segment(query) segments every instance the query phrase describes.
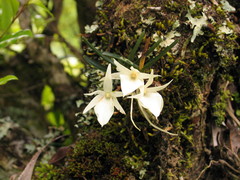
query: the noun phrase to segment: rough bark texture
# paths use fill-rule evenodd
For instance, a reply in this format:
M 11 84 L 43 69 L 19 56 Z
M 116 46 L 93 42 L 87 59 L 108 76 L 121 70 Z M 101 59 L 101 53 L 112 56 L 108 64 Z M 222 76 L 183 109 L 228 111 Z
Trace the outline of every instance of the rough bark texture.
M 137 145 L 135 152 L 142 145 L 142 150 L 146 152 L 148 156 L 139 155 L 143 160 L 150 162 L 144 178 L 163 179 L 229 179 L 240 176 L 237 160 L 233 160 L 237 155 L 238 149 L 237 136 L 238 132 L 233 136 L 233 129 L 236 130 L 238 119 L 235 114 L 239 106 L 237 98 L 239 89 L 239 62 L 238 58 L 239 52 L 239 31 L 238 8 L 235 1 L 230 1 L 231 5 L 236 7 L 236 11 L 230 12 L 226 11 L 220 1 L 195 1 L 195 7 L 191 9 L 191 3 L 187 1 L 170 1 L 166 0 L 158 1 L 142 1 L 132 0 L 116 1 L 106 0 L 97 13 L 99 29 L 90 35 L 89 40 L 96 42 L 97 46 L 104 51 L 114 52 L 126 57 L 136 42 L 136 40 L 142 31 L 147 32 L 140 51 L 144 51 L 144 44 L 150 36 L 152 44 L 154 38 L 153 34 L 167 38 L 168 33 L 173 30 L 179 32 L 180 36 L 175 35 L 174 39 L 178 39 L 178 44 L 163 58 L 153 66 L 154 72 L 162 75 L 161 84 L 171 79 L 174 80 L 170 87 L 162 93 L 165 102 L 165 106 L 159 122 L 163 127 L 170 126 L 173 132 L 178 133 L 180 137 L 174 138 L 158 132 L 154 137 L 148 137 L 149 128 L 140 125 L 144 132 L 136 133 L 134 129 L 130 128 L 130 136 L 134 136 L 133 140 Z M 188 12 L 194 17 L 200 18 L 204 13 L 207 17 L 207 23 L 202 28 L 203 34 L 199 34 L 192 43 L 191 38 L 193 34 L 193 29 L 189 20 L 186 16 Z M 229 34 L 220 34 L 219 30 L 226 22 L 233 31 Z M 139 124 L 143 120 L 136 111 L 135 118 Z M 180 23 L 178 27 L 173 26 L 176 22 Z M 134 173 L 136 179 L 140 178 Z

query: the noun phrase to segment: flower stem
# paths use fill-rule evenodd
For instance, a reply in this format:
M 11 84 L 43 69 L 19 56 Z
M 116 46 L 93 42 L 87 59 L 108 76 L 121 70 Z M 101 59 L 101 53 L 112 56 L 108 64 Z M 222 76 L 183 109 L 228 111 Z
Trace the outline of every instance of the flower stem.
M 130 113 L 130 118 L 132 122 L 132 123 L 136 129 L 139 129 L 137 130 L 141 131 L 140 128 L 138 128 L 133 120 L 132 116 L 133 114 L 133 98 L 131 98 L 131 102 Z
M 152 123 L 148 116 L 146 112 L 143 108 L 139 103 L 138 101 L 138 103 L 139 107 L 145 118 L 149 123 L 149 124 L 155 128 L 156 129 L 160 131 L 170 135 L 173 136 L 178 136 L 178 134 L 171 133 L 159 127 Z

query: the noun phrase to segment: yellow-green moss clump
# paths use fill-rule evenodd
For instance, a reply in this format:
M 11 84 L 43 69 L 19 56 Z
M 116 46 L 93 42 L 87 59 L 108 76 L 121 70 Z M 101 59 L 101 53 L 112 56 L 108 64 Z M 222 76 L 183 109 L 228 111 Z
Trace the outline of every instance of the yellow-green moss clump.
M 35 179 L 47 180 L 51 180 L 82 179 L 96 179 L 103 180 L 114 179 L 118 180 L 126 178 L 134 177 L 138 179 L 146 178 L 150 177 L 151 173 L 149 174 L 145 173 L 153 166 L 149 166 L 149 162 L 147 157 L 147 153 L 148 147 L 144 145 L 139 146 L 131 140 L 126 141 L 130 136 L 127 131 L 120 133 L 121 137 L 118 135 L 112 132 L 113 128 L 117 128 L 114 130 L 122 130 L 113 126 L 109 128 L 104 128 L 104 130 L 97 130 L 94 132 L 89 133 L 76 142 L 73 148 L 63 160 L 54 164 L 39 164 L 35 171 Z

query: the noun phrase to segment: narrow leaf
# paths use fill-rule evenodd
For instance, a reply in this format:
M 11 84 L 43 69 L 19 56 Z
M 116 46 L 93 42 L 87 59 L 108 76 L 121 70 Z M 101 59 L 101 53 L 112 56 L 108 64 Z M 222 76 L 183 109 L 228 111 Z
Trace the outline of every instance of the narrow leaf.
M 2 78 L 0 78 L 0 85 L 4 85 L 5 84 L 9 81 L 14 80 L 18 80 L 18 78 L 16 76 L 12 75 L 8 75 Z
M 95 61 L 91 59 L 87 56 L 83 56 L 84 60 L 91 65 L 92 65 L 98 69 L 104 72 L 106 72 L 106 70 L 107 68 L 96 61 Z
M 19 32 L 8 35 L 4 36 L 1 40 L 0 38 L 0 48 L 3 48 L 11 44 L 13 44 L 17 42 L 19 40 L 26 37 L 32 37 L 33 35 L 31 31 L 27 29 L 28 30 L 17 31 Z
M 113 60 L 105 56 L 98 50 L 84 37 L 82 37 L 82 39 L 95 53 L 101 57 L 106 61 L 112 64 L 114 64 Z
M 121 62 L 124 63 L 129 64 L 127 65 L 132 66 L 137 69 L 139 67 L 137 65 L 128 59 L 121 56 L 120 55 L 108 52 L 104 52 L 102 53 L 104 56 L 108 56 L 108 57 L 116 59 Z
M 134 47 L 131 51 L 128 57 L 129 60 L 132 61 L 134 60 L 134 56 L 135 56 L 138 49 L 145 35 L 145 31 L 143 31 L 141 35 L 139 37 Z
M 178 41 L 176 39 L 172 44 L 162 50 L 159 55 L 158 55 L 147 63 L 145 65 L 143 69 L 144 70 L 148 68 L 149 68 L 163 56 L 173 47 L 177 44 Z
M 153 52 L 156 47 L 162 42 L 162 39 L 160 39 L 152 45 L 148 50 L 145 55 L 146 57 Z

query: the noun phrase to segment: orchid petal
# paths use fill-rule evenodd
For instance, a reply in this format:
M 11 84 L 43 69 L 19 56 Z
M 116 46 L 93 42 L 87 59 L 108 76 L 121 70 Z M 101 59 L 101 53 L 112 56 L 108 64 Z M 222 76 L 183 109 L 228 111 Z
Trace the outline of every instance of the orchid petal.
M 115 59 L 114 62 L 117 68 L 117 72 L 118 71 L 124 74 L 129 74 L 130 72 L 130 70 L 119 63 L 118 63 Z
M 98 95 L 94 97 L 91 101 L 85 108 L 83 112 L 84 115 L 86 112 L 87 112 L 99 103 L 101 100 L 102 99 L 105 97 L 101 95 Z
M 104 80 L 103 88 L 105 92 L 111 92 L 112 90 L 112 84 L 111 69 L 111 64 L 109 64 L 107 68 L 106 74 Z
M 130 66 L 131 71 L 135 71 L 135 72 L 139 73 L 141 72 L 137 69 L 131 66 L 131 68 Z
M 120 75 L 119 77 L 120 73 L 118 72 L 114 73 L 111 74 L 113 80 L 114 79 L 120 79 Z
M 112 94 L 114 97 L 123 97 L 123 93 L 120 91 L 113 91 Z
M 149 87 L 153 82 L 154 75 L 153 74 L 153 70 L 151 70 L 151 73 L 149 79 L 145 85 L 145 87 Z
M 137 79 L 134 80 L 129 77 L 130 76 L 122 74 L 120 75 L 121 83 L 121 87 L 123 94 L 123 96 L 127 96 L 126 95 L 131 93 L 140 87 L 144 85 L 144 84 L 143 80 Z
M 113 114 L 114 110 L 113 102 L 112 99 L 103 98 L 94 108 L 95 113 L 97 116 L 98 121 L 101 125 L 102 126 L 103 126 L 108 123 L 110 119 Z
M 91 93 L 86 93 L 83 95 L 87 96 L 91 96 L 97 94 L 104 94 L 104 92 L 100 90 L 96 90 L 98 91 L 95 91 Z
M 160 114 L 163 108 L 164 103 L 163 100 L 162 96 L 158 93 L 147 93 L 147 94 L 137 99 L 139 100 L 141 105 L 145 108 L 147 109 L 157 118 Z
M 111 76 L 112 79 L 120 79 L 119 75 L 121 74 L 118 72 L 114 72 L 116 73 L 112 73 Z M 105 77 L 104 77 L 100 79 L 100 81 L 104 81 Z
M 156 92 L 164 89 L 174 80 L 171 80 L 171 81 L 161 86 L 156 87 L 152 87 L 148 88 L 148 92 Z
M 153 75 L 146 73 L 140 73 L 139 77 L 140 76 L 139 78 L 142 79 L 149 79 L 152 75 L 155 79 L 155 77 L 160 77 L 160 75 Z
M 122 114 L 126 114 L 124 110 L 118 101 L 117 98 L 112 98 L 114 106 L 115 106 L 117 110 L 121 112 Z
M 148 115 L 145 110 L 145 108 L 144 110 L 140 104 L 138 104 L 140 109 L 140 110 L 145 118 L 149 123 L 149 124 L 158 130 L 167 134 L 174 136 L 178 136 L 178 134 L 175 134 L 167 131 L 159 127 L 152 123 Z
M 140 89 L 141 93 L 130 96 L 126 97 L 129 98 L 131 98 L 138 99 L 144 95 L 144 93 L 142 93 L 141 89 L 143 88 Z

